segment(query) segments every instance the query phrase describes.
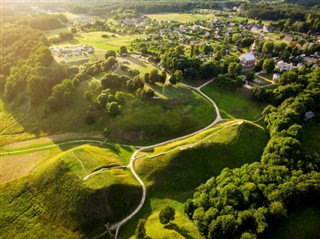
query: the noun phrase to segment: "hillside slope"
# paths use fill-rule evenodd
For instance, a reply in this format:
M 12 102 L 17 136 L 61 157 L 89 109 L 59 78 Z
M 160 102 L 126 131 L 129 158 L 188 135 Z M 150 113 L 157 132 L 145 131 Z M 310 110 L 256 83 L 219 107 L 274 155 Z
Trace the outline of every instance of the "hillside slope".
M 104 224 L 115 222 L 123 217 L 138 204 L 141 194 L 141 189 L 127 169 L 113 169 L 92 175 L 88 180 L 83 180 L 84 175 L 103 167 L 122 165 L 121 155 L 110 149 L 84 145 L 62 153 L 44 162 L 28 176 L 17 179 L 0 186 L 0 202 L 1 206 L 0 213 L 1 217 L 0 232 L 3 238 L 81 238 L 93 231 L 102 230 Z
M 136 164 L 137 171 L 149 184 L 153 188 L 159 190 L 186 190 L 191 189 L 213 176 L 218 174 L 223 168 L 227 167 L 232 168 L 241 166 L 241 165 L 259 160 L 267 141 L 268 137 L 264 129 L 246 121 L 237 120 L 224 122 L 202 133 L 205 138 L 201 141 L 195 136 L 181 142 L 181 144 L 174 142 L 179 146 L 168 151 L 167 153 L 151 159 L 144 157 L 138 160 Z M 154 151 L 162 151 L 156 148 Z

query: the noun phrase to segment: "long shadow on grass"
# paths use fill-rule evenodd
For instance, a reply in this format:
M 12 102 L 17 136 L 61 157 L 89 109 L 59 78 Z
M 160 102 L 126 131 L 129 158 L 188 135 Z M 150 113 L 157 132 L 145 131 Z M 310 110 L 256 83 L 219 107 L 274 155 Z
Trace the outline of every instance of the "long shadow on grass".
M 119 233 L 119 237 L 120 239 L 129 238 L 133 235 L 134 235 L 136 229 L 139 221 L 141 219 L 147 219 L 152 213 L 151 203 L 150 198 L 151 197 L 147 196 L 143 207 L 142 208 L 131 220 L 121 227 Z
M 177 232 L 183 236 L 184 238 L 188 239 L 192 239 L 192 238 L 188 233 L 187 231 L 180 228 L 174 223 L 171 223 L 167 225 L 166 224 L 165 228 L 171 230 L 173 230 Z

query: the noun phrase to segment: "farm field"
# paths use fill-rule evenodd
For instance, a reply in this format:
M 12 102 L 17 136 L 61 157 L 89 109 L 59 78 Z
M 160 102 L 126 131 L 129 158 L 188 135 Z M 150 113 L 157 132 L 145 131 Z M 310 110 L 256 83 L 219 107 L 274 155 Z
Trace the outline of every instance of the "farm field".
M 206 20 L 211 18 L 214 17 L 210 15 L 198 14 L 189 14 L 171 13 L 166 13 L 162 14 L 147 14 L 146 16 L 152 19 L 159 21 L 174 21 L 183 23 L 195 21 L 200 20 Z
M 236 89 L 230 90 L 218 87 L 213 83 L 208 85 L 203 88 L 203 92 L 209 96 L 209 97 L 215 101 L 221 112 L 223 117 L 230 118 L 232 119 L 237 118 L 251 120 L 258 120 L 262 116 L 262 112 L 265 106 L 263 103 L 259 102 L 252 98 L 250 90 L 243 88 Z

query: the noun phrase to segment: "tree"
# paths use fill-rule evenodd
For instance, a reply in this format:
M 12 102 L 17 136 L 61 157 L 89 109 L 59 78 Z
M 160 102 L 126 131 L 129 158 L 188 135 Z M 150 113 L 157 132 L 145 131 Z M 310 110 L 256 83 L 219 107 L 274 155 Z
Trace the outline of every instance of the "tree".
M 117 102 L 109 102 L 111 103 L 107 103 L 106 107 L 106 111 L 109 115 L 114 116 L 118 115 L 120 112 L 120 107 Z
M 121 46 L 120 49 L 120 55 L 125 54 L 127 54 L 127 48 L 125 46 Z
M 268 58 L 264 60 L 263 65 L 264 66 L 262 66 L 264 70 L 268 73 L 273 73 L 273 71 L 275 67 L 275 63 L 273 59 L 272 58 Z
M 150 78 L 150 83 L 154 84 L 154 83 L 158 82 L 160 77 L 159 72 L 157 69 L 153 69 L 152 71 L 151 69 L 149 80 Z
M 74 34 L 76 34 L 78 32 L 77 29 L 78 28 L 72 27 L 71 29 L 71 33 Z
M 233 62 L 229 64 L 228 69 L 228 74 L 229 76 L 234 78 L 235 77 L 239 75 L 240 75 L 242 69 L 242 65 L 239 63 Z
M 266 54 L 268 54 L 272 53 L 274 46 L 273 42 L 271 41 L 268 41 L 264 42 L 262 49 L 262 52 Z
M 147 234 L 146 233 L 145 225 L 146 221 L 145 219 L 140 219 L 137 226 L 135 233 L 136 238 L 138 239 L 142 239 L 146 238 Z
M 254 72 L 250 70 L 251 71 L 247 71 L 245 75 L 246 76 L 246 80 L 250 82 L 253 82 L 255 78 L 255 73 Z
M 116 52 L 113 50 L 108 50 L 105 54 L 105 59 L 109 59 L 107 58 L 112 57 L 116 58 Z
M 159 215 L 159 219 L 161 224 L 166 224 L 171 223 L 169 222 L 175 219 L 175 212 L 174 208 L 173 208 L 169 206 L 167 206 L 167 207 L 160 211 Z
M 104 71 L 107 71 L 111 69 L 117 62 L 116 58 L 112 56 L 108 57 L 103 63 L 103 67 Z
M 241 37 L 239 33 L 234 33 L 232 36 L 232 42 L 235 44 L 237 44 L 240 39 L 241 39 Z

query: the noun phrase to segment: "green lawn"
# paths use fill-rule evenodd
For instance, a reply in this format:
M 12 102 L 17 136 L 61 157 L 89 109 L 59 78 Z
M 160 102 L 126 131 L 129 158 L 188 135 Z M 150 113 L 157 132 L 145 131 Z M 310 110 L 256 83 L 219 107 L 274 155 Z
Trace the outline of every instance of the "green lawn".
M 292 213 L 288 215 L 288 218 L 284 222 L 279 224 L 276 228 L 273 228 L 271 232 L 268 233 L 262 238 L 267 239 L 271 238 L 280 239 L 288 239 L 286 238 L 295 239 L 318 239 L 320 234 L 320 227 L 319 229 L 320 221 L 320 210 L 319 205 L 314 207 L 310 206 L 307 206 L 304 208 Z
M 265 106 L 266 105 L 255 100 L 251 95 L 251 91 L 245 88 L 229 89 L 222 88 L 217 86 L 213 83 L 211 83 L 203 88 L 202 91 L 206 94 L 212 99 L 214 100 L 219 108 L 223 118 L 229 118 L 231 119 L 238 118 L 250 120 L 255 120 L 259 119 L 262 115 L 261 114 Z
M 320 125 L 317 121 L 313 120 L 309 122 L 308 122 L 303 125 L 302 138 L 302 144 L 305 149 L 309 152 L 312 153 L 316 153 L 320 154 L 320 143 L 319 145 L 320 139 Z
M 144 36 L 142 35 L 122 35 L 114 33 L 101 31 L 96 31 L 92 32 L 81 32 L 75 36 L 74 40 L 66 41 L 55 45 L 62 46 L 79 45 L 84 44 L 89 45 L 101 50 L 113 50 L 118 51 L 120 47 L 121 46 L 125 46 L 130 49 L 131 43 L 131 42 L 137 38 L 141 38 Z M 103 33 L 104 34 L 109 36 L 106 38 L 102 37 Z
M 200 20 L 206 20 L 211 18 L 213 17 L 209 15 L 199 14 L 189 14 L 171 13 L 166 13 L 162 14 L 147 14 L 146 16 L 152 19 L 160 21 L 174 21 L 183 23 L 195 21 Z
M 131 69 L 135 69 L 139 71 L 141 77 L 144 77 L 145 73 L 149 73 L 153 70 L 151 69 L 157 69 L 156 67 L 149 62 L 148 61 L 132 57 L 133 56 L 128 55 L 127 57 L 122 57 L 124 58 L 119 57 L 116 59 L 120 62 L 126 62 L 124 63 L 120 63 L 125 65 Z M 123 71 L 119 68 L 118 70 L 113 73 L 115 73 L 119 75 L 125 75 L 131 77 L 128 71 Z

